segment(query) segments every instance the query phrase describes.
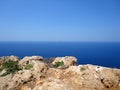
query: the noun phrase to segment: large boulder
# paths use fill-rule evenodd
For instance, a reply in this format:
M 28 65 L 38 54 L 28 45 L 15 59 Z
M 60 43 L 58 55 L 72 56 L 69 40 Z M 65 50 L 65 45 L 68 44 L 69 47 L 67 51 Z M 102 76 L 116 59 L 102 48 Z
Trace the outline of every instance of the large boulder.
M 116 75 L 114 71 L 114 69 L 104 67 L 98 66 L 87 64 L 87 65 L 71 66 L 62 73 L 59 75 L 61 76 L 60 79 L 61 77 L 63 81 L 64 79 L 64 83 L 68 83 L 69 81 L 69 85 L 70 85 L 75 88 L 73 89 L 69 89 L 71 90 L 75 90 L 74 89 L 76 90 L 106 90 L 112 88 L 114 90 L 114 88 L 119 86 L 120 83 L 119 76 Z M 118 89 L 115 90 L 119 90 L 120 88 Z M 58 74 L 57 76 L 59 76 Z M 77 86 L 75 87 L 73 86 Z
M 113 70 L 109 68 L 106 68 L 104 69 L 99 72 L 100 74 L 101 81 L 105 86 L 105 87 L 109 88 L 118 86 L 119 84 L 119 77 L 117 76 L 116 75 Z
M 58 68 L 67 67 L 77 65 L 77 58 L 72 56 L 67 56 L 63 57 L 57 57 L 53 59 L 52 59 L 51 63 L 53 66 L 58 62 L 63 62 L 65 64 L 63 66 L 59 66 Z
M 19 64 L 22 69 L 24 69 L 25 65 L 29 64 L 33 64 L 33 65 L 37 63 L 35 62 L 39 62 L 43 61 L 43 57 L 39 56 L 28 56 L 24 57 L 21 61 L 20 59 Z
M 43 61 L 43 57 L 41 56 L 27 56 L 23 58 L 20 63 L 22 64 L 27 63 L 27 64 L 31 62 L 32 61 Z
M 0 76 L 2 76 L 5 75 L 6 73 L 9 73 L 11 71 L 12 72 L 11 68 L 13 69 L 13 68 L 17 70 L 17 67 L 12 67 L 18 64 L 17 64 L 19 62 L 20 59 L 16 56 L 11 55 L 11 56 L 3 56 L 3 57 L 0 57 Z M 4 63 L 6 64 L 3 66 Z M 16 71 L 14 70 L 13 72 Z M 8 64 L 11 63 L 11 64 Z M 8 70 L 8 69 L 10 69 Z M 8 72 L 7 72 L 8 71 Z
M 27 90 L 25 89 L 36 90 L 110 90 L 108 89 L 115 90 L 120 90 L 115 88 L 116 87 L 118 87 L 120 82 L 118 78 L 119 77 L 115 75 L 113 71 L 113 69 L 106 68 L 104 67 L 98 66 L 87 64 L 88 65 L 71 66 L 70 66 L 66 69 L 49 68 L 47 71 L 45 75 L 45 78 L 41 80 L 37 80 L 36 83 L 36 84 L 33 89 L 32 89 L 26 85 L 23 85 L 21 90 Z M 102 79 L 104 78 L 106 81 L 103 82 Z M 105 72 L 106 70 L 106 74 Z M 112 75 L 109 75 L 110 74 Z
M 14 74 L 12 78 L 8 81 L 6 83 L 4 86 L 4 89 L 7 90 L 20 90 L 21 86 L 22 86 L 27 83 L 31 82 L 32 84 L 32 86 L 34 86 L 35 80 L 39 80 L 39 79 L 43 78 L 48 68 L 48 67 L 42 60 L 43 58 L 39 56 L 34 56 L 30 57 L 26 57 L 19 61 L 19 65 L 21 65 L 22 69 Z M 26 65 L 31 65 L 33 66 L 27 69 L 23 68 L 27 66 Z
M 20 60 L 19 57 L 12 55 L 10 56 L 6 56 L 0 57 L 0 67 L 1 67 L 3 63 L 9 60 L 15 61 L 19 61 Z
M 19 61 L 21 59 L 19 57 L 12 55 L 10 56 L 6 56 L 0 57 L 0 60 L 6 61 L 10 60 L 15 61 Z

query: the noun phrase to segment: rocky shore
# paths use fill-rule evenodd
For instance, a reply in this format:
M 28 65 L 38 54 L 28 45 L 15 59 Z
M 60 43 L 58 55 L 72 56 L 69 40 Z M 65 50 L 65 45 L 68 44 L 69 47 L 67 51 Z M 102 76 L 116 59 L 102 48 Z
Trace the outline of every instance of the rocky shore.
M 4 57 L 0 57 L 0 90 L 120 90 L 120 69 L 110 68 L 94 65 L 89 64 L 83 65 L 77 65 L 77 58 L 76 58 L 72 56 L 61 57 L 51 58 L 49 62 L 45 62 L 44 58 L 40 56 L 27 56 L 22 59 L 17 58 L 19 57 L 13 56 L 2 56 Z

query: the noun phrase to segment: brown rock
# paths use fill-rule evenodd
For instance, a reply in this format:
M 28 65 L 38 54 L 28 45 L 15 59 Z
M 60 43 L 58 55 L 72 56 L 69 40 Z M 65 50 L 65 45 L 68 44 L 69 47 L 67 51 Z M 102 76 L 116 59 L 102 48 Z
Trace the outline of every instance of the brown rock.
M 48 68 L 46 64 L 45 63 L 41 61 L 41 57 L 33 56 L 34 57 L 29 57 L 25 58 L 20 61 L 19 60 L 20 65 L 24 67 L 24 65 L 31 64 L 33 64 L 33 68 L 28 70 L 27 70 L 23 68 L 23 70 L 21 70 L 14 74 L 14 76 L 7 82 L 6 83 L 4 86 L 8 85 L 7 86 L 6 88 L 5 86 L 5 90 L 20 90 L 21 86 L 23 89 L 23 86 L 28 87 L 24 85 L 27 84 L 27 85 L 31 83 L 29 82 L 34 83 L 35 83 L 35 80 L 39 80 L 42 76 L 43 78 Z M 29 61 L 29 63 L 25 63 L 28 61 Z M 34 87 L 32 85 L 29 87 Z
M 19 61 L 20 59 L 16 56 L 10 55 L 12 56 L 6 56 L 0 57 L 0 60 L 5 61 L 11 60 L 14 61 Z
M 52 65 L 55 65 L 56 62 L 64 62 L 64 66 L 63 67 L 67 67 L 76 65 L 77 63 L 77 59 L 75 57 L 71 56 L 68 56 L 64 57 L 58 57 L 54 58 L 51 62 Z M 61 66 L 57 68 L 62 68 Z
M 16 56 L 10 55 L 12 56 L 6 56 L 0 57 L 0 68 L 1 66 L 4 62 L 5 62 L 9 60 L 15 61 L 19 61 L 20 59 Z
M 35 56 L 31 57 L 26 57 L 19 61 L 20 66 L 21 64 L 22 69 L 16 73 L 12 75 L 12 73 L 9 77 L 9 75 L 2 77 L 0 77 L 0 81 L 4 81 L 2 82 L 4 83 L 0 82 L 0 90 L 120 90 L 120 69 L 116 69 L 108 68 L 100 66 L 92 65 L 89 64 L 85 65 L 81 65 L 75 66 L 77 65 L 72 62 L 77 62 L 77 59 L 74 57 L 59 57 L 54 59 L 54 60 L 50 63 L 54 65 L 55 63 L 56 62 L 61 61 L 59 62 L 63 61 L 66 67 L 69 67 L 65 69 L 53 68 L 49 67 L 47 64 L 42 61 L 43 59 L 43 58 L 38 56 Z M 28 64 L 32 64 L 33 66 L 31 69 L 27 70 L 23 67 Z
M 119 77 L 115 75 L 115 74 L 112 69 L 109 69 L 108 68 L 101 70 L 100 74 L 101 80 L 101 82 L 106 86 L 104 87 L 111 88 L 109 87 L 114 87 L 118 86 L 119 82 Z
M 25 65 L 29 64 L 33 64 L 33 65 L 37 62 L 43 61 L 43 57 L 39 56 L 27 56 L 25 57 L 21 60 L 19 62 L 20 67 L 23 69 L 24 69 Z

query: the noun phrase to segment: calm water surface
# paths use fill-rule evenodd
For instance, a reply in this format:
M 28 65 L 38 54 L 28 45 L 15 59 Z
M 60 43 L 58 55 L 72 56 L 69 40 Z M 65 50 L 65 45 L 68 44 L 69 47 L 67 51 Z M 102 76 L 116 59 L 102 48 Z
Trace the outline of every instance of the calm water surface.
M 23 56 L 40 55 L 46 58 L 52 57 L 63 56 L 74 56 L 78 58 L 78 64 L 89 64 L 100 65 L 110 67 L 115 67 L 120 68 L 120 43 L 118 42 L 113 42 L 115 43 L 109 42 L 76 42 L 0 42 L 0 56 L 16 55 L 17 56 L 21 58 L 25 57 Z

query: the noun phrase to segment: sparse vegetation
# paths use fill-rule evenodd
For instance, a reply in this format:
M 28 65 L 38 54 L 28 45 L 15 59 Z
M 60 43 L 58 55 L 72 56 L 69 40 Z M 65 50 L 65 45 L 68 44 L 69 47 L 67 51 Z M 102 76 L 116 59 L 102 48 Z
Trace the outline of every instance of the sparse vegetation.
M 27 64 L 25 67 L 26 70 L 28 70 L 34 67 L 33 66 L 32 64 Z
M 56 67 L 56 68 L 60 66 L 63 66 L 64 64 L 64 62 L 63 61 L 59 62 L 60 61 L 56 62 L 55 63 L 54 67 Z
M 4 62 L 0 70 L 4 70 L 3 69 L 7 71 L 0 76 L 6 76 L 8 74 L 14 73 L 20 70 L 19 66 L 17 61 L 7 60 L 9 61 Z
M 81 66 L 80 71 L 83 71 L 87 69 L 83 67 L 82 67 Z

